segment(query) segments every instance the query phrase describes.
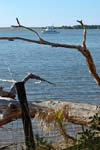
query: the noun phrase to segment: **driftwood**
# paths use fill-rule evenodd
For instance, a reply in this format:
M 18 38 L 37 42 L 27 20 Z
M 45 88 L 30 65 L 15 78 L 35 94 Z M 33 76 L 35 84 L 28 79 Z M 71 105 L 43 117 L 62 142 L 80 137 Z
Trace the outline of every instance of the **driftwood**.
M 63 119 L 64 123 L 70 123 L 87 126 L 88 128 L 91 124 L 91 120 L 89 118 L 90 116 L 94 116 L 95 114 L 99 112 L 99 107 L 98 107 L 94 105 L 84 104 L 78 103 L 74 103 L 62 101 L 44 101 L 39 102 L 31 102 L 29 103 L 29 107 L 31 119 L 40 119 L 40 123 L 41 125 L 41 120 L 45 122 L 47 124 L 45 125 L 55 124 L 56 129 L 59 129 L 61 136 L 62 134 L 67 146 L 69 142 L 72 146 L 73 145 L 75 140 L 75 137 L 71 136 L 70 134 L 65 132 L 64 128 L 59 126 L 59 119 L 57 123 L 56 112 L 63 112 Z M 0 115 L 2 115 L 2 118 L 0 118 L 0 127 L 18 119 L 22 118 L 21 111 L 21 109 L 18 101 L 16 101 L 9 99 L 8 100 L 5 98 L 0 101 Z M 43 129 L 43 126 L 42 127 Z M 45 129 L 45 126 L 44 127 Z
M 66 118 L 68 123 L 69 122 L 76 124 L 89 126 L 91 122 L 92 121 L 88 118 L 91 116 L 94 116 L 99 110 L 95 105 L 83 104 L 79 103 L 63 102 L 45 101 L 47 102 L 30 102 L 29 105 L 30 112 L 31 118 L 33 118 L 38 114 L 42 116 L 41 119 L 42 119 L 48 122 L 52 122 L 53 119 L 54 121 L 54 115 L 53 117 L 54 112 L 55 112 L 62 109 L 64 110 L 64 118 Z M 19 118 L 21 118 L 21 111 L 20 107 L 19 102 L 11 100 L 10 101 L 4 100 L 4 104 L 0 104 L 0 108 L 2 117 L 0 120 L 0 126 L 4 125 Z

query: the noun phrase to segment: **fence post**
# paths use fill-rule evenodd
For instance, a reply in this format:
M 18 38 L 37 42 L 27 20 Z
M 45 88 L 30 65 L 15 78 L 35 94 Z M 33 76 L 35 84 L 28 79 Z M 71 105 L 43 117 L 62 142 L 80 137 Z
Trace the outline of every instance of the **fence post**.
M 17 95 L 18 93 L 18 98 L 20 102 L 21 109 L 22 115 L 23 129 L 24 129 L 25 139 L 26 150 L 35 150 L 35 143 L 32 129 L 32 125 L 30 116 L 28 104 L 27 100 L 26 93 L 24 85 L 24 82 L 18 82 L 14 85 L 16 85 Z

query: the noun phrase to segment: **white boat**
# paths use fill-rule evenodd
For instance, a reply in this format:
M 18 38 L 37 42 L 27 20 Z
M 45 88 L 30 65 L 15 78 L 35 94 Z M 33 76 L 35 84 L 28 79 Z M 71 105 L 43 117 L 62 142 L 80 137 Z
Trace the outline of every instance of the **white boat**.
M 44 31 L 43 29 L 42 33 L 54 34 L 59 33 L 53 26 L 48 26 Z

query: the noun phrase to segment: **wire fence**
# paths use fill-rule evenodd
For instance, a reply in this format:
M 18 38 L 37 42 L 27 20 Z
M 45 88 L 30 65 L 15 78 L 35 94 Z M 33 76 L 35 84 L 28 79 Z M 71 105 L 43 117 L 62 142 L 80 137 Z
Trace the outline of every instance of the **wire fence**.
M 9 150 L 22 150 L 22 147 L 25 143 L 25 138 L 22 121 L 21 119 L 16 119 L 18 120 L 13 120 L 12 122 L 8 123 L 7 124 L 0 127 L 0 150 L 4 149 Z M 40 120 L 36 118 L 32 119 L 31 117 L 32 125 L 32 127 L 34 135 L 37 136 L 38 134 L 39 138 L 42 138 L 50 143 L 54 143 L 52 144 L 57 145 L 59 146 L 56 148 L 56 150 L 58 150 L 58 148 L 59 147 L 59 150 L 62 150 L 62 148 L 63 146 L 63 150 L 66 147 L 66 144 L 65 144 L 62 146 L 62 143 L 65 143 L 64 141 L 64 137 L 61 133 L 58 127 L 56 126 L 51 126 L 50 128 L 46 126 L 43 124 L 42 123 L 41 118 Z M 70 115 L 81 116 L 88 116 L 88 117 L 92 115 L 92 117 L 94 113 L 97 108 L 96 107 L 91 105 L 91 106 L 87 104 L 81 105 L 81 107 L 80 108 L 80 103 L 78 103 L 74 105 L 72 102 L 71 107 L 69 107 Z M 66 133 L 70 136 L 75 138 L 76 140 L 80 135 L 78 134 L 82 132 L 82 127 L 83 126 L 72 123 L 71 123 L 67 121 L 65 122 L 64 120 L 64 128 L 66 129 Z M 49 106 L 49 108 L 53 108 L 49 105 L 52 105 L 54 109 L 57 106 L 55 105 L 57 101 L 53 100 L 51 101 L 53 102 L 48 101 L 46 105 L 47 106 Z M 35 94 L 32 92 L 30 92 L 26 90 L 28 98 L 28 99 L 30 99 L 29 97 L 33 96 Z M 41 101 L 34 101 L 34 104 L 37 104 Z M 59 99 L 57 105 L 61 106 Z M 46 97 L 44 100 L 44 103 L 46 103 Z M 65 102 L 66 104 L 68 103 L 66 102 Z M 73 109 L 76 108 L 76 110 Z M 1 108 L 4 109 L 6 108 Z M 89 111 L 88 109 L 89 107 Z M 38 91 L 37 92 L 38 94 Z M 41 96 L 41 93 L 40 94 Z
M 22 148 L 23 143 L 24 145 L 24 133 L 23 129 L 22 120 L 20 119 L 17 120 L 12 122 L 7 124 L 8 125 L 5 125 L 1 127 L 0 128 L 0 149 L 4 148 L 5 147 L 7 148 L 5 149 L 19 150 L 23 149 Z M 42 138 L 47 141 L 54 144 L 55 143 L 59 143 L 64 141 L 63 137 L 59 131 L 56 127 L 48 129 L 41 126 L 41 121 L 32 119 L 32 126 L 34 134 L 36 137 L 37 135 L 41 138 Z M 74 137 L 76 137 L 79 131 L 80 132 L 81 130 L 81 126 L 79 125 L 70 124 L 66 123 L 66 130 L 68 134 Z

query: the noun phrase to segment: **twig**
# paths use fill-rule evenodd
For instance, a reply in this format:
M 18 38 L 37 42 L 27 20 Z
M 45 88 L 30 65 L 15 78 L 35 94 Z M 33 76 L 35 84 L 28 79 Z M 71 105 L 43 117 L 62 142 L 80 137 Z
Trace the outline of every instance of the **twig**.
M 29 73 L 29 74 L 25 76 L 25 78 L 21 80 L 22 82 L 26 83 L 26 81 L 28 81 L 30 79 L 34 79 L 46 82 L 50 84 L 56 85 L 55 84 L 49 81 L 44 79 L 39 76 L 36 75 L 32 73 Z
M 16 18 L 16 20 L 19 26 L 20 26 L 20 23 L 18 18 Z
M 80 23 L 84 30 L 83 31 L 83 40 L 82 43 L 85 50 L 86 48 L 86 39 L 87 31 L 85 26 L 82 21 L 83 20 L 78 21 L 80 20 L 77 20 L 78 23 Z
M 16 20 L 18 24 L 18 26 L 11 25 L 13 26 L 11 27 L 17 27 L 15 28 L 21 27 L 30 31 L 34 33 L 38 36 L 39 40 L 42 41 L 42 39 L 39 35 L 38 32 L 37 32 L 34 30 L 28 27 L 21 25 L 19 19 L 17 17 Z

